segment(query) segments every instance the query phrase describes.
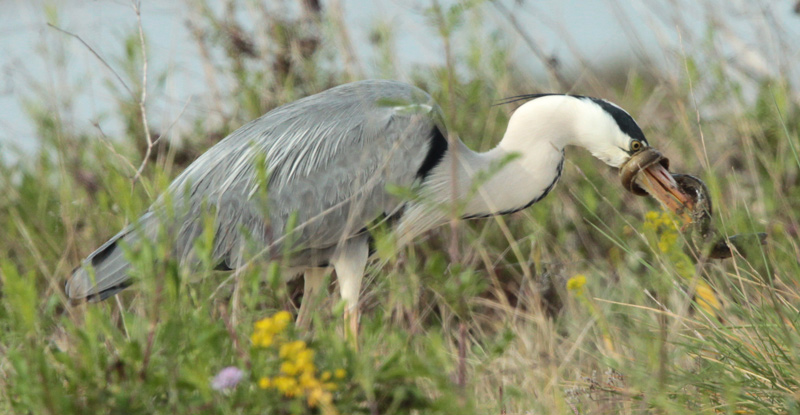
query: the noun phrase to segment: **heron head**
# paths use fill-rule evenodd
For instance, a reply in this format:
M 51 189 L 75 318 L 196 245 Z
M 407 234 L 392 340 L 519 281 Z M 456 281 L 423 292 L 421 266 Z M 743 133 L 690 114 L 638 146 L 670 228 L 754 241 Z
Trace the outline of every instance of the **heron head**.
M 603 162 L 613 167 L 619 168 L 634 154 L 649 146 L 643 132 L 629 114 L 616 105 L 604 100 L 589 97 L 557 94 L 523 95 L 521 99 L 531 99 L 516 110 L 509 121 L 508 130 L 501 145 L 522 152 L 529 151 L 542 142 L 548 142 L 558 150 L 569 145 L 575 145 L 586 149 Z
M 679 186 L 669 171 L 669 160 L 656 150 L 650 146 L 641 129 L 631 116 L 620 107 L 608 101 L 594 98 L 583 98 L 600 108 L 602 116 L 596 121 L 595 127 L 582 127 L 591 130 L 579 132 L 583 138 L 581 144 L 591 151 L 594 156 L 613 167 L 619 168 L 623 186 L 629 191 L 640 196 L 651 195 L 667 208 L 676 213 L 681 212 L 692 203 L 692 199 Z
M 668 170 L 668 161 L 650 146 L 642 130 L 630 114 L 618 106 L 606 100 L 588 97 L 559 94 L 539 94 L 514 97 L 509 102 L 521 99 L 529 100 L 515 111 L 510 120 L 506 135 L 499 145 L 513 151 L 535 153 L 541 152 L 539 145 L 544 141 L 559 151 L 568 144 L 585 148 L 594 156 L 608 165 L 622 170 L 628 179 L 625 183 L 626 189 L 636 194 L 650 194 L 673 211 L 679 210 L 688 198 L 678 187 Z M 646 159 L 648 163 L 640 163 Z
M 574 144 L 584 147 L 591 152 L 594 156 L 612 167 L 619 168 L 634 155 L 648 148 L 649 144 L 643 132 L 631 115 L 618 106 L 606 100 L 587 97 L 576 97 L 581 104 L 579 108 L 583 113 L 575 123 Z

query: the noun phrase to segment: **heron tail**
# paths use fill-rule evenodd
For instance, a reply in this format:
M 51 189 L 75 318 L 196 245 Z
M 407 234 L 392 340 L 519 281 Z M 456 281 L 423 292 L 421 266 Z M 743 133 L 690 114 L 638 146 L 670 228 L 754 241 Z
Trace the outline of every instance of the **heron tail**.
M 129 226 L 101 246 L 87 257 L 74 271 L 66 283 L 65 290 L 68 297 L 73 300 L 85 299 L 91 302 L 102 301 L 116 294 L 129 286 L 132 282 L 128 273 L 131 264 L 127 259 L 122 245 L 133 246 L 139 239 L 139 230 L 145 230 L 151 214 L 149 213 L 139 220 L 138 227 Z

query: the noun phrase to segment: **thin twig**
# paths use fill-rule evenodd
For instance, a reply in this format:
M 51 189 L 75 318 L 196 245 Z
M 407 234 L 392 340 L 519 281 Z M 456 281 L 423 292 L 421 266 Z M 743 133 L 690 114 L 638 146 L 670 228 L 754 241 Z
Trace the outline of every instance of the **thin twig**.
M 121 301 L 120 296 L 114 296 L 117 307 L 120 314 L 120 317 L 124 331 L 126 339 L 130 341 L 130 335 L 126 322 L 125 317 L 124 308 Z
M 97 121 L 92 122 L 92 124 L 99 132 L 102 138 L 101 141 L 105 144 L 109 151 L 122 161 L 129 167 L 132 172 L 136 172 L 136 167 L 126 158 L 117 152 L 108 136 L 106 135 Z
M 491 3 L 499 12 L 502 16 L 508 20 L 536 57 L 540 60 L 547 70 L 549 75 L 556 84 L 556 87 L 562 90 L 567 89 L 567 83 L 558 70 L 557 65 L 555 60 L 547 56 L 544 52 L 524 29 L 519 23 L 514 14 L 498 1 L 492 1 Z
M 163 284 L 157 284 L 155 291 L 155 299 L 153 303 L 152 319 L 149 326 L 147 341 L 142 362 L 142 366 L 139 373 L 140 380 L 146 380 L 148 367 L 151 359 L 156 329 L 159 323 L 158 315 L 163 293 Z
M 105 59 L 100 56 L 98 52 L 79 36 L 75 34 L 60 28 L 50 23 L 47 23 L 48 26 L 60 32 L 72 37 L 76 39 L 84 45 L 106 68 L 110 71 L 129 94 L 133 99 L 135 95 L 132 91 L 122 79 L 118 73 L 109 65 Z
M 187 98 L 187 99 L 178 115 L 175 118 L 167 127 L 153 142 L 153 146 L 157 145 L 163 137 L 165 137 L 173 127 L 174 127 L 185 112 L 188 106 L 189 102 L 191 102 L 191 97 Z
M 679 27 L 675 27 L 677 32 L 682 55 L 684 58 L 684 66 L 687 76 L 689 90 L 695 109 L 696 120 L 702 146 L 705 165 L 705 168 L 710 169 L 711 165 L 708 156 L 705 139 L 703 132 L 702 123 L 696 96 L 694 91 L 691 72 L 688 65 L 688 59 L 685 58 L 686 56 L 683 43 L 682 34 Z
M 147 142 L 147 148 L 143 159 L 132 180 L 132 186 L 134 186 L 144 169 L 151 154 L 154 143 L 150 134 L 149 125 L 146 113 L 147 85 L 147 76 L 148 62 L 141 18 L 141 2 L 136 0 L 132 0 L 132 7 L 137 17 L 137 24 L 143 63 L 142 64 L 142 87 L 141 96 L 138 102 L 139 109 L 141 114 L 144 131 Z
M 235 324 L 232 320 L 232 316 L 227 311 L 225 305 L 221 304 L 218 307 L 222 320 L 230 338 L 231 338 L 234 348 L 241 359 L 247 362 L 246 364 L 249 369 L 251 364 L 248 358 L 248 353 L 241 345 L 235 328 Z
M 463 390 L 466 386 L 466 341 L 467 343 L 466 334 L 466 324 L 464 323 L 462 318 L 459 324 L 458 335 L 459 333 L 458 346 L 458 357 L 457 384 Z
M 224 114 L 222 106 L 223 99 L 217 82 L 215 69 L 213 64 L 213 60 L 207 44 L 205 40 L 205 35 L 203 29 L 193 23 L 190 19 L 186 24 L 189 31 L 196 43 L 200 52 L 200 56 L 207 88 L 210 90 L 211 102 L 216 112 L 221 115 Z
M 458 212 L 458 169 L 459 159 L 457 137 L 451 130 L 447 132 L 448 150 L 451 158 L 450 169 L 451 180 L 450 193 L 450 200 L 451 204 L 449 224 L 450 226 L 450 242 L 448 248 L 451 263 L 459 263 L 461 260 L 458 238 L 459 230 L 460 216 Z M 451 110 L 449 115 L 451 120 L 455 120 L 455 100 L 456 98 L 454 89 L 456 84 L 455 73 L 455 65 L 451 45 L 451 31 L 447 26 L 448 24 L 438 0 L 434 0 L 434 10 L 436 14 L 436 23 L 439 27 L 440 34 L 442 38 L 447 70 L 447 80 L 446 87 Z
M 343 6 L 341 0 L 333 0 L 328 8 L 330 17 L 335 21 L 335 26 L 338 32 L 340 43 L 345 59 L 345 64 L 347 75 L 352 79 L 359 79 L 363 77 L 363 70 L 357 56 L 354 48 L 345 22 Z
M 147 376 L 147 371 L 152 353 L 152 348 L 157 325 L 157 321 L 153 321 L 149 327 L 147 341 L 144 355 L 142 363 L 142 367 L 139 374 L 141 380 L 146 380 Z

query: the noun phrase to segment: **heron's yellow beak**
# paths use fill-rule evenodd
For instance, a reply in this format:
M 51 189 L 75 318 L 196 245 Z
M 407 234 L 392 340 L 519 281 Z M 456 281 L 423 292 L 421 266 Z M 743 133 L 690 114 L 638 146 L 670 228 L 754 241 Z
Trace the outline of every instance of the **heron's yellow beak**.
M 648 148 L 632 156 L 620 169 L 621 180 L 626 189 L 637 195 L 650 195 L 656 199 L 667 209 L 683 218 L 687 223 L 691 222 L 691 214 L 693 207 L 694 199 L 683 191 L 668 170 L 669 161 L 653 148 Z

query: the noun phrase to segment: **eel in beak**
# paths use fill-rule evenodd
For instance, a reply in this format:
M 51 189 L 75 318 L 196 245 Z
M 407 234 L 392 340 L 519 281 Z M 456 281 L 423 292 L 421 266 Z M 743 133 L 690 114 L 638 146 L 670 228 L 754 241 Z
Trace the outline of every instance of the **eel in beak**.
M 655 149 L 648 147 L 632 156 L 629 160 L 620 167 L 620 176 L 623 186 L 629 191 L 640 196 L 650 195 L 657 199 L 664 207 L 681 217 L 687 224 L 692 222 L 692 213 L 694 209 L 694 200 L 691 196 L 687 195 L 668 171 L 669 160 Z
M 705 253 L 706 258 L 722 259 L 731 257 L 733 247 L 742 254 L 747 247 L 765 245 L 767 235 L 763 233 L 739 234 L 726 237 L 718 235 L 713 226 L 712 219 L 713 209 L 709 190 L 699 178 L 684 174 L 672 174 L 668 172 L 669 161 L 655 149 L 646 148 L 633 156 L 620 167 L 620 175 L 623 186 L 629 191 L 640 196 L 652 195 L 666 208 L 679 216 L 684 225 L 682 230 L 690 229 L 692 242 L 696 250 Z

